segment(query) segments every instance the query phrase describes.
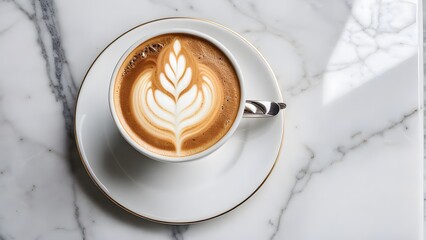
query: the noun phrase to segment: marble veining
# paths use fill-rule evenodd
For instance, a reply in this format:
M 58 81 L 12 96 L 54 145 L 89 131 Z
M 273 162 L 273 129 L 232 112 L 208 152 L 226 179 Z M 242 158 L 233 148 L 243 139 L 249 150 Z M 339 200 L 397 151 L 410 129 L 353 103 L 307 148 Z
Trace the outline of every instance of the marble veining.
M 180 226 L 172 226 L 172 230 L 171 237 L 173 240 L 184 240 L 184 233 L 189 229 L 189 225 L 182 225 Z
M 56 16 L 56 11 L 53 2 L 48 0 L 34 1 L 30 1 L 31 10 L 26 10 L 21 4 L 14 0 L 11 1 L 18 10 L 26 16 L 28 20 L 32 22 L 36 31 L 37 37 L 36 42 L 40 49 L 45 65 L 46 73 L 51 91 L 55 95 L 55 100 L 62 105 L 62 113 L 65 123 L 66 132 L 69 138 L 68 144 L 71 144 L 71 148 L 76 149 L 73 141 L 74 135 L 73 125 L 74 117 L 74 103 L 76 99 L 77 87 L 73 79 L 69 65 L 67 61 L 65 52 L 62 46 L 58 23 Z M 80 209 L 77 200 L 77 195 L 75 183 L 73 180 L 71 186 L 73 209 L 74 207 L 74 217 L 77 227 L 81 234 L 82 239 L 86 240 L 85 228 L 80 219 Z M 71 172 L 75 172 L 75 164 L 76 158 L 69 158 Z M 36 185 L 33 185 L 32 192 L 34 191 Z M 57 228 L 54 230 L 62 230 L 63 228 Z M 20 141 L 25 140 L 21 136 Z M 52 152 L 50 148 L 47 151 Z
M 330 1 L 272 1 L 265 4 L 260 1 L 219 0 L 214 2 L 185 0 L 175 1 L 103 1 L 1 0 L 0 5 L 0 141 L 0 239 L 177 239 L 389 239 L 397 236 L 403 239 L 421 239 L 424 216 L 422 211 L 421 174 L 421 119 L 423 111 L 419 98 L 418 58 L 418 1 L 374 1 L 362 0 Z M 255 45 L 269 62 L 278 79 L 281 90 L 288 106 L 286 117 L 286 140 L 281 157 L 273 173 L 259 192 L 237 209 L 219 218 L 198 225 L 164 226 L 136 218 L 110 203 L 91 182 L 79 160 L 74 141 L 73 124 L 75 98 L 87 68 L 103 47 L 122 32 L 142 22 L 168 16 L 185 16 L 205 18 L 221 23 L 240 33 Z
M 340 155 L 334 159 L 329 161 L 326 165 L 320 168 L 316 169 L 312 169 L 312 164 L 315 160 L 315 153 L 312 149 L 307 146 L 305 146 L 307 152 L 309 156 L 307 163 L 304 167 L 300 169 L 296 176 L 296 180 L 291 188 L 290 194 L 285 202 L 283 206 L 280 210 L 279 215 L 276 221 L 270 219 L 268 223 L 273 227 L 274 227 L 274 231 L 269 239 L 273 240 L 280 229 L 281 219 L 286 210 L 293 199 L 294 195 L 302 193 L 314 175 L 323 173 L 336 164 L 340 162 L 345 161 L 345 157 L 352 152 L 362 147 L 366 144 L 368 144 L 371 139 L 377 137 L 383 137 L 387 132 L 399 127 L 407 129 L 409 128 L 404 124 L 410 117 L 415 116 L 419 109 L 415 109 L 410 112 L 402 116 L 402 118 L 381 129 L 380 129 L 361 138 L 356 137 L 362 135 L 362 132 L 357 132 L 351 136 L 351 139 L 358 139 L 348 146 L 339 145 L 334 150 Z
M 411 27 L 416 27 L 416 6 L 414 2 L 405 2 L 401 3 L 393 1 L 380 1 L 376 2 L 366 1 L 357 1 L 353 3 L 346 2 L 347 10 L 350 14 L 341 38 L 341 42 L 337 43 L 336 50 L 342 52 L 342 55 L 338 55 L 329 62 L 327 68 L 323 71 L 304 78 L 294 85 L 288 88 L 292 95 L 297 95 L 320 83 L 320 81 L 335 77 L 335 72 L 352 71 L 355 67 L 357 72 L 365 77 L 368 75 L 374 75 L 381 70 L 382 65 L 372 65 L 374 60 L 368 61 L 374 59 L 377 55 L 382 54 L 386 55 L 390 58 L 396 58 L 398 62 L 400 57 L 392 53 L 397 52 L 399 47 L 404 46 L 411 47 L 413 51 L 407 51 L 407 54 L 411 54 L 416 51 L 416 39 L 409 36 L 412 32 L 405 30 Z M 405 14 L 394 10 L 399 8 L 398 3 L 408 8 L 409 19 L 405 19 L 402 25 L 392 26 L 392 22 L 399 17 L 395 14 Z M 371 13 L 370 19 L 365 18 L 366 11 Z
M 74 105 L 77 89 L 77 87 L 72 76 L 70 68 L 66 56 L 65 51 L 62 46 L 56 14 L 55 8 L 52 0 L 30 1 L 31 10 L 27 10 L 19 3 L 15 0 L 10 1 L 15 5 L 17 9 L 25 15 L 34 25 L 37 35 L 37 39 L 36 41 L 41 51 L 45 64 L 46 71 L 49 82 L 49 86 L 57 101 L 61 103 L 63 109 L 62 113 L 64 117 L 66 129 L 69 136 L 73 138 L 73 127 Z

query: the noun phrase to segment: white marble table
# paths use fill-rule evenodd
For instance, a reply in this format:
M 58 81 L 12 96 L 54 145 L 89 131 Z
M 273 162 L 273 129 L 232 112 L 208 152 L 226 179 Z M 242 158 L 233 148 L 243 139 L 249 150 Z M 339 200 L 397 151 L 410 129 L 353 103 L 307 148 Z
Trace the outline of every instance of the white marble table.
M 293 239 L 423 239 L 423 233 L 423 127 L 421 68 L 418 64 L 419 30 L 417 1 L 388 1 L 356 0 L 336 1 L 310 0 L 236 1 L 232 0 L 204 1 L 183 0 L 177 1 L 81 1 L 33 1 L 1 0 L 0 8 L 0 239 Z M 90 180 L 80 162 L 73 137 L 73 121 L 75 97 L 85 73 L 92 61 L 107 44 L 121 33 L 138 24 L 158 18 L 171 16 L 185 16 L 205 18 L 221 23 L 242 34 L 262 52 L 276 73 L 283 96 L 287 103 L 285 143 L 278 165 L 263 187 L 243 205 L 220 218 L 191 226 L 165 226 L 139 219 L 125 212 L 106 199 Z

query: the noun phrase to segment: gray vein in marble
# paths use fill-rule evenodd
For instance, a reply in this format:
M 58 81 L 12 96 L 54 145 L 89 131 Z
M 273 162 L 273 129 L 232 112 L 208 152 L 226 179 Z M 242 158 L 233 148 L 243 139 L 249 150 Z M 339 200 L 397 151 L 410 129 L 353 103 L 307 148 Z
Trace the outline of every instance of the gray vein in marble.
M 262 20 L 258 15 L 254 16 L 244 11 L 239 7 L 235 3 L 233 0 L 228 0 L 235 9 L 243 15 L 255 21 L 261 25 L 261 29 L 255 30 L 247 30 L 243 33 L 251 33 L 264 32 L 269 33 L 285 41 L 292 46 L 296 54 L 299 58 L 301 66 L 302 74 L 301 78 L 294 84 L 286 88 L 286 91 L 290 93 L 291 96 L 296 96 L 308 90 L 312 87 L 318 85 L 321 81 L 325 71 L 318 72 L 313 74 L 309 72 L 305 58 L 302 48 L 298 42 L 292 37 L 288 34 L 283 32 L 283 30 L 278 29 L 269 25 Z M 251 4 L 250 7 L 255 14 L 256 12 L 255 5 Z
M 370 18 L 370 23 L 365 26 L 356 14 L 352 13 L 349 20 L 361 30 L 354 31 L 349 28 L 345 29 L 349 37 L 342 37 L 341 41 L 343 41 L 354 46 L 357 57 L 354 61 L 341 63 L 342 64 L 336 64 L 327 69 L 327 72 L 334 72 L 341 71 L 354 66 L 359 65 L 371 73 L 375 74 L 374 70 L 365 62 L 380 51 L 384 52 L 393 57 L 390 51 L 391 47 L 400 46 L 416 47 L 408 43 L 398 42 L 387 47 L 381 46 L 377 39 L 381 36 L 392 34 L 398 34 L 410 27 L 416 25 L 416 19 L 414 18 L 406 23 L 404 26 L 390 30 L 386 30 L 386 25 L 392 25 L 381 20 L 384 9 L 388 8 L 391 3 L 379 2 L 372 4 L 371 8 L 375 8 L 374 4 L 377 4 L 377 14 L 372 14 Z M 371 45 L 364 41 L 366 43 L 358 43 L 353 39 L 353 35 L 362 32 L 374 43 Z M 365 47 L 374 47 L 374 50 L 363 56 L 360 52 L 360 48 Z M 404 2 L 406 4 L 411 4 L 414 8 L 416 7 L 414 3 Z M 350 7 L 349 3 L 345 3 Z
M 349 137 L 352 139 L 353 139 L 361 135 L 363 133 L 360 131 L 358 131 L 354 133 Z
M 182 3 L 183 1 L 186 5 L 188 9 L 188 10 L 192 11 L 196 9 L 194 6 L 193 1 L 191 0 L 181 0 Z
M 86 240 L 86 228 L 83 223 L 81 219 L 81 215 L 80 208 L 78 204 L 77 193 L 76 185 L 76 181 L 75 177 L 77 176 L 77 170 L 79 170 L 75 162 L 79 160 L 72 157 L 72 152 L 75 151 L 75 146 L 74 142 L 72 142 L 69 147 L 70 148 L 69 157 L 69 165 L 71 172 L 71 173 L 74 177 L 72 180 L 71 185 L 71 189 L 73 198 L 74 218 L 77 225 L 79 231 L 83 240 Z
M 330 9 L 325 5 L 324 6 L 324 1 L 310 0 L 304 0 L 304 2 L 314 10 L 318 14 L 325 20 L 334 25 L 343 25 L 346 23 L 339 20 L 342 20 L 340 19 L 333 19 L 329 13 Z M 339 2 L 345 4 L 345 6 L 349 6 L 349 9 L 351 9 L 353 0 L 345 0 Z
M 2 112 L 0 107 L 0 126 L 4 127 L 7 126 L 16 134 L 18 142 L 29 144 L 45 150 L 43 151 L 51 154 L 55 154 L 55 156 L 65 160 L 65 156 L 52 148 L 30 138 L 24 135 L 10 120 L 6 118 L 5 114 Z M 82 239 L 86 239 L 85 233 L 85 229 L 80 219 L 80 212 L 77 204 L 75 184 L 73 180 L 72 187 L 73 201 L 74 213 L 74 217 L 76 221 L 78 229 L 81 233 L 82 235 Z M 25 194 L 30 197 L 31 197 L 38 187 L 34 183 L 29 190 L 27 190 Z M 1 170 L 0 173 L 2 175 L 7 171 L 5 170 Z M 64 228 L 57 227 L 55 230 L 61 230 L 61 229 L 65 230 Z M 77 229 L 65 229 L 70 231 L 78 230 Z M 29 157 L 34 157 L 38 154 L 34 154 Z M 43 236 L 39 236 L 37 239 L 41 238 Z M 9 238 L 12 239 L 14 238 Z
M 171 233 L 172 240 L 184 240 L 183 234 L 189 229 L 189 225 L 175 225 L 177 226 L 172 226 L 172 235 Z
M 273 35 L 283 40 L 292 46 L 294 50 L 300 61 L 302 75 L 298 81 L 292 85 L 288 86 L 285 90 L 292 96 L 297 96 L 314 87 L 318 85 L 322 82 L 323 75 L 327 73 L 327 70 L 320 71 L 315 73 L 311 73 L 308 69 L 304 54 L 303 53 L 302 46 L 292 37 L 288 34 L 283 32 L 283 30 L 278 29 L 268 24 L 264 21 L 258 16 L 256 6 L 252 3 L 247 3 L 250 4 L 250 8 L 255 15 L 253 15 L 245 11 L 234 2 L 234 0 L 228 0 L 229 2 L 236 11 L 250 19 L 258 23 L 261 27 L 260 29 L 252 30 L 246 30 L 242 33 L 268 33 Z M 279 76 L 276 77 L 279 78 Z
M 305 60 L 303 60 L 301 53 L 297 52 L 302 59 L 302 70 L 303 74 L 299 80 L 294 84 L 285 89 L 290 93 L 291 96 L 297 96 L 314 87 L 318 85 L 322 82 L 324 76 L 329 70 L 325 69 L 316 73 L 310 73 L 307 68 Z M 337 24 L 339 28 L 344 27 L 345 22 L 337 22 L 331 19 L 328 13 L 328 8 L 326 11 L 322 11 L 326 14 L 321 14 L 322 18 L 325 19 L 332 24 L 335 25 Z M 321 2 L 308 0 L 303 1 L 319 14 L 321 13 L 320 9 Z M 343 1 L 347 8 L 347 12 L 350 12 L 352 8 L 351 3 L 353 2 L 350 0 Z
M 52 230 L 59 231 L 74 231 L 75 229 L 66 228 L 62 227 L 56 227 Z
M 171 239 L 174 240 L 184 240 L 184 238 L 183 234 L 189 229 L 189 225 L 174 225 L 176 226 L 172 226 L 171 231 L 172 231 L 171 235 Z
M 65 121 L 65 125 L 68 136 L 73 137 L 73 111 L 77 88 L 72 76 L 71 70 L 64 50 L 61 42 L 58 21 L 57 23 L 56 12 L 52 0 L 31 1 L 32 11 L 31 13 L 23 8 L 16 0 L 6 1 L 8 2 L 12 2 L 34 25 L 37 35 L 37 43 L 40 48 L 42 56 L 44 60 L 50 88 L 55 97 L 56 101 L 60 102 L 62 106 L 62 113 Z
M 35 28 L 37 36 L 37 43 L 40 48 L 42 56 L 44 60 L 50 88 L 55 97 L 56 101 L 60 102 L 62 106 L 62 112 L 65 122 L 66 132 L 69 138 L 70 151 L 67 157 L 70 167 L 71 173 L 75 176 L 76 169 L 75 162 L 76 159 L 72 158 L 72 151 L 75 149 L 73 139 L 74 103 L 76 96 L 77 88 L 73 79 L 70 67 L 68 62 L 61 42 L 58 22 L 56 16 L 56 11 L 52 0 L 47 0 L 31 1 L 32 11 L 31 13 L 23 8 L 16 0 L 6 1 L 12 2 L 20 12 L 22 12 L 33 24 Z M 85 228 L 81 220 L 80 211 L 77 200 L 76 182 L 73 178 L 71 189 L 73 198 L 74 218 L 79 231 L 83 240 L 86 240 L 86 235 Z M 48 148 L 50 153 L 52 148 Z M 13 125 L 10 121 L 12 127 Z
M 24 143 L 31 144 L 31 145 L 39 147 L 52 154 L 54 154 L 58 157 L 65 160 L 65 156 L 61 153 L 50 146 L 48 146 L 33 139 L 29 137 L 16 127 L 14 123 L 9 119 L 7 117 L 3 110 L 3 100 L 0 95 L 0 126 L 2 127 L 9 126 L 9 127 L 15 134 L 17 139 L 20 143 Z M 2 170 L 1 175 L 5 172 Z
M 28 137 L 19 130 L 11 121 L 4 117 L 2 113 L 0 111 L 0 125 L 4 126 L 6 125 L 10 127 L 13 132 L 15 132 L 18 141 L 23 143 L 24 142 L 28 144 L 30 144 L 34 146 L 37 146 L 45 150 L 45 151 L 55 155 L 60 158 L 65 159 L 65 156 L 51 147 L 34 140 Z M 31 156 L 34 157 L 34 156 L 35 155 Z
M 294 196 L 295 195 L 301 192 L 301 190 L 296 191 L 299 181 L 303 180 L 303 179 L 308 173 L 309 170 L 311 165 L 315 158 L 315 154 L 313 150 L 307 146 L 305 146 L 305 148 L 309 154 L 309 159 L 306 165 L 300 170 L 296 176 L 296 181 L 293 185 L 290 191 L 290 194 L 284 205 L 280 210 L 279 212 L 279 216 L 275 224 L 271 219 L 268 222 L 269 226 L 270 225 L 275 229 L 270 237 L 270 240 L 274 239 L 279 231 L 280 229 L 282 217 L 284 213 L 284 212 L 288 207 L 292 200 Z
M 152 0 L 148 0 L 150 3 L 160 7 L 164 7 L 175 12 L 179 12 L 182 10 L 187 10 L 192 11 L 195 9 L 193 4 L 190 1 L 186 0 L 181 0 L 180 3 L 184 3 L 187 6 L 176 6 L 171 4 L 169 4 L 173 2 L 169 1 L 164 1 Z M 176 2 L 176 1 L 172 3 L 179 3 L 180 2 Z M 184 7 L 185 7 L 185 9 L 181 8 Z
M 155 5 L 165 7 L 171 10 L 178 12 L 180 10 L 176 7 L 171 5 L 170 4 L 163 1 L 149 0 L 150 3 Z
M 12 0 L 6 2 L 12 2 L 20 12 L 21 12 L 33 23 L 37 33 L 37 42 L 40 48 L 45 63 L 47 74 L 52 92 L 55 96 L 56 100 L 62 103 L 63 111 L 67 133 L 71 141 L 73 137 L 73 105 L 76 95 L 77 88 L 72 78 L 70 68 L 66 58 L 64 50 L 61 43 L 58 22 L 57 24 L 55 9 L 52 1 L 46 0 L 41 0 L 37 2 L 33 0 L 31 4 L 33 12 L 31 13 L 22 7 L 18 2 Z M 71 184 L 71 188 L 73 200 L 74 217 L 77 227 L 83 240 L 87 239 L 86 228 L 82 222 L 80 208 L 78 204 L 76 184 L 74 179 Z M 171 230 L 171 235 L 172 239 L 180 240 L 184 239 L 183 234 L 188 230 L 189 226 L 174 226 Z M 71 173 L 75 176 L 76 171 L 78 170 L 72 157 L 72 149 L 68 155 Z M 5 118 L 3 123 L 8 123 L 19 136 L 22 140 L 26 139 L 11 122 Z M 46 146 L 41 146 L 50 152 L 53 150 Z M 47 33 L 50 38 L 47 39 L 43 37 Z M 73 146 L 68 146 L 71 150 Z
M 2 2 L 10 2 L 14 4 L 16 8 L 26 15 L 29 19 L 31 16 L 31 14 L 20 4 L 15 0 L 2 0 Z
M 17 22 L 15 22 L 6 27 L 0 30 L 0 36 L 5 34 L 6 33 L 11 29 L 12 29 Z
M 82 239 L 82 240 L 86 240 L 87 239 L 86 234 L 86 230 L 81 220 L 80 211 L 80 209 L 77 203 L 77 196 L 75 180 L 74 182 L 73 180 L 72 187 L 73 204 L 74 208 L 74 217 L 81 235 Z
M 54 228 L 50 231 L 44 234 L 38 236 L 33 239 L 35 240 L 39 240 L 47 237 L 47 235 L 52 233 L 60 231 L 64 232 L 68 232 L 75 231 L 75 229 L 71 229 L 62 227 L 56 227 Z
M 309 154 L 309 159 L 306 165 L 298 172 L 296 176 L 296 180 L 291 188 L 290 193 L 283 206 L 280 210 L 277 219 L 274 221 L 270 219 L 268 223 L 273 227 L 273 232 L 269 239 L 274 240 L 279 231 L 282 219 L 285 212 L 296 195 L 302 193 L 307 186 L 314 175 L 320 174 L 328 170 L 337 163 L 344 161 L 346 156 L 352 152 L 369 143 L 372 139 L 378 137 L 382 137 L 386 133 L 397 128 L 398 127 L 403 126 L 405 131 L 406 129 L 405 123 L 409 118 L 413 116 L 417 113 L 419 109 L 414 109 L 408 113 L 403 115 L 399 120 L 388 125 L 376 131 L 369 134 L 365 137 L 348 146 L 338 145 L 334 150 L 341 156 L 337 158 L 328 162 L 328 164 L 321 168 L 316 170 L 311 169 L 312 164 L 315 160 L 315 154 L 313 150 L 306 145 L 306 149 Z M 360 131 L 355 134 L 362 134 L 362 132 Z M 353 134 L 350 138 L 352 139 Z
M 302 92 L 306 90 L 312 85 L 313 80 L 319 79 L 317 76 L 320 76 L 324 73 L 319 73 L 311 75 L 308 71 L 306 61 L 300 45 L 294 38 L 280 29 L 278 29 L 268 24 L 258 15 L 256 6 L 252 3 L 248 3 L 252 13 L 255 14 L 251 14 L 245 11 L 232 0 L 228 0 L 229 4 L 233 7 L 235 11 L 248 18 L 256 22 L 260 25 L 260 29 L 252 29 L 243 31 L 244 34 L 251 33 L 268 33 L 273 35 L 283 40 L 292 46 L 300 60 L 303 74 L 300 81 L 299 81 L 294 85 L 287 88 L 291 95 L 297 95 Z M 300 85 L 304 85 L 303 89 L 295 93 L 294 94 L 294 90 L 299 88 Z
M 387 47 L 381 46 L 377 39 L 382 36 L 392 34 L 399 34 L 417 23 L 415 18 L 409 21 L 403 26 L 389 30 L 386 29 L 386 26 L 390 26 L 389 22 L 382 20 L 383 9 L 388 8 L 391 3 L 378 2 L 371 5 L 372 10 L 377 5 L 376 10 L 373 10 L 378 14 L 371 14 L 370 24 L 366 25 L 362 23 L 357 15 L 351 12 L 348 22 L 351 22 L 361 29 L 356 31 L 350 31 L 352 30 L 346 27 L 344 31 L 348 34 L 348 38 L 342 37 L 340 40 L 354 46 L 357 58 L 352 61 L 329 65 L 324 71 L 309 76 L 305 68 L 303 72 L 304 74 L 300 81 L 286 89 L 292 96 L 296 96 L 315 86 L 320 84 L 324 75 L 328 73 L 341 71 L 355 66 L 359 66 L 372 74 L 376 74 L 374 70 L 367 64 L 367 60 L 378 53 L 380 51 L 384 52 L 390 56 L 394 57 L 391 52 L 391 48 L 396 47 L 405 46 L 414 48 L 415 46 L 405 42 L 398 42 Z M 361 44 L 353 40 L 353 35 L 360 32 L 365 33 L 368 38 L 373 41 L 374 45 L 368 44 L 366 40 Z M 360 49 L 367 46 L 375 48 L 374 50 L 365 55 L 360 54 Z M 349 11 L 353 7 L 350 1 L 344 1 Z M 404 4 L 410 4 L 415 9 L 415 3 L 404 2 Z

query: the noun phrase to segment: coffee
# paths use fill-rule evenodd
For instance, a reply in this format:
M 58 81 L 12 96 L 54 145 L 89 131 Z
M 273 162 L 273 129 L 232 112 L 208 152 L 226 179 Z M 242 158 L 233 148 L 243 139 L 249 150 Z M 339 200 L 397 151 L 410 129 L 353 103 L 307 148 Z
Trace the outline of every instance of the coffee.
M 239 110 L 241 94 L 240 86 L 237 74 L 230 60 L 219 48 L 205 39 L 189 34 L 174 33 L 161 35 L 147 40 L 134 49 L 125 59 L 119 69 L 114 86 L 114 106 L 120 122 L 124 129 L 135 142 L 147 150 L 160 155 L 172 157 L 181 157 L 193 155 L 207 149 L 216 143 L 228 132 L 235 120 Z

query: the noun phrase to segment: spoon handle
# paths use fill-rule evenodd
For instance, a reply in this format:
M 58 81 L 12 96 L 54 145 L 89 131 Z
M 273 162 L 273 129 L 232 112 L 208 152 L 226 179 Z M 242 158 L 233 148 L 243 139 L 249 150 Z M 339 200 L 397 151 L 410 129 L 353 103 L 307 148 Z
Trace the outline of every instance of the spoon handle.
M 243 117 L 246 118 L 263 118 L 272 117 L 278 114 L 281 110 L 286 108 L 286 104 L 284 103 L 279 103 L 271 101 L 261 101 L 247 100 L 245 104 L 245 107 Z

